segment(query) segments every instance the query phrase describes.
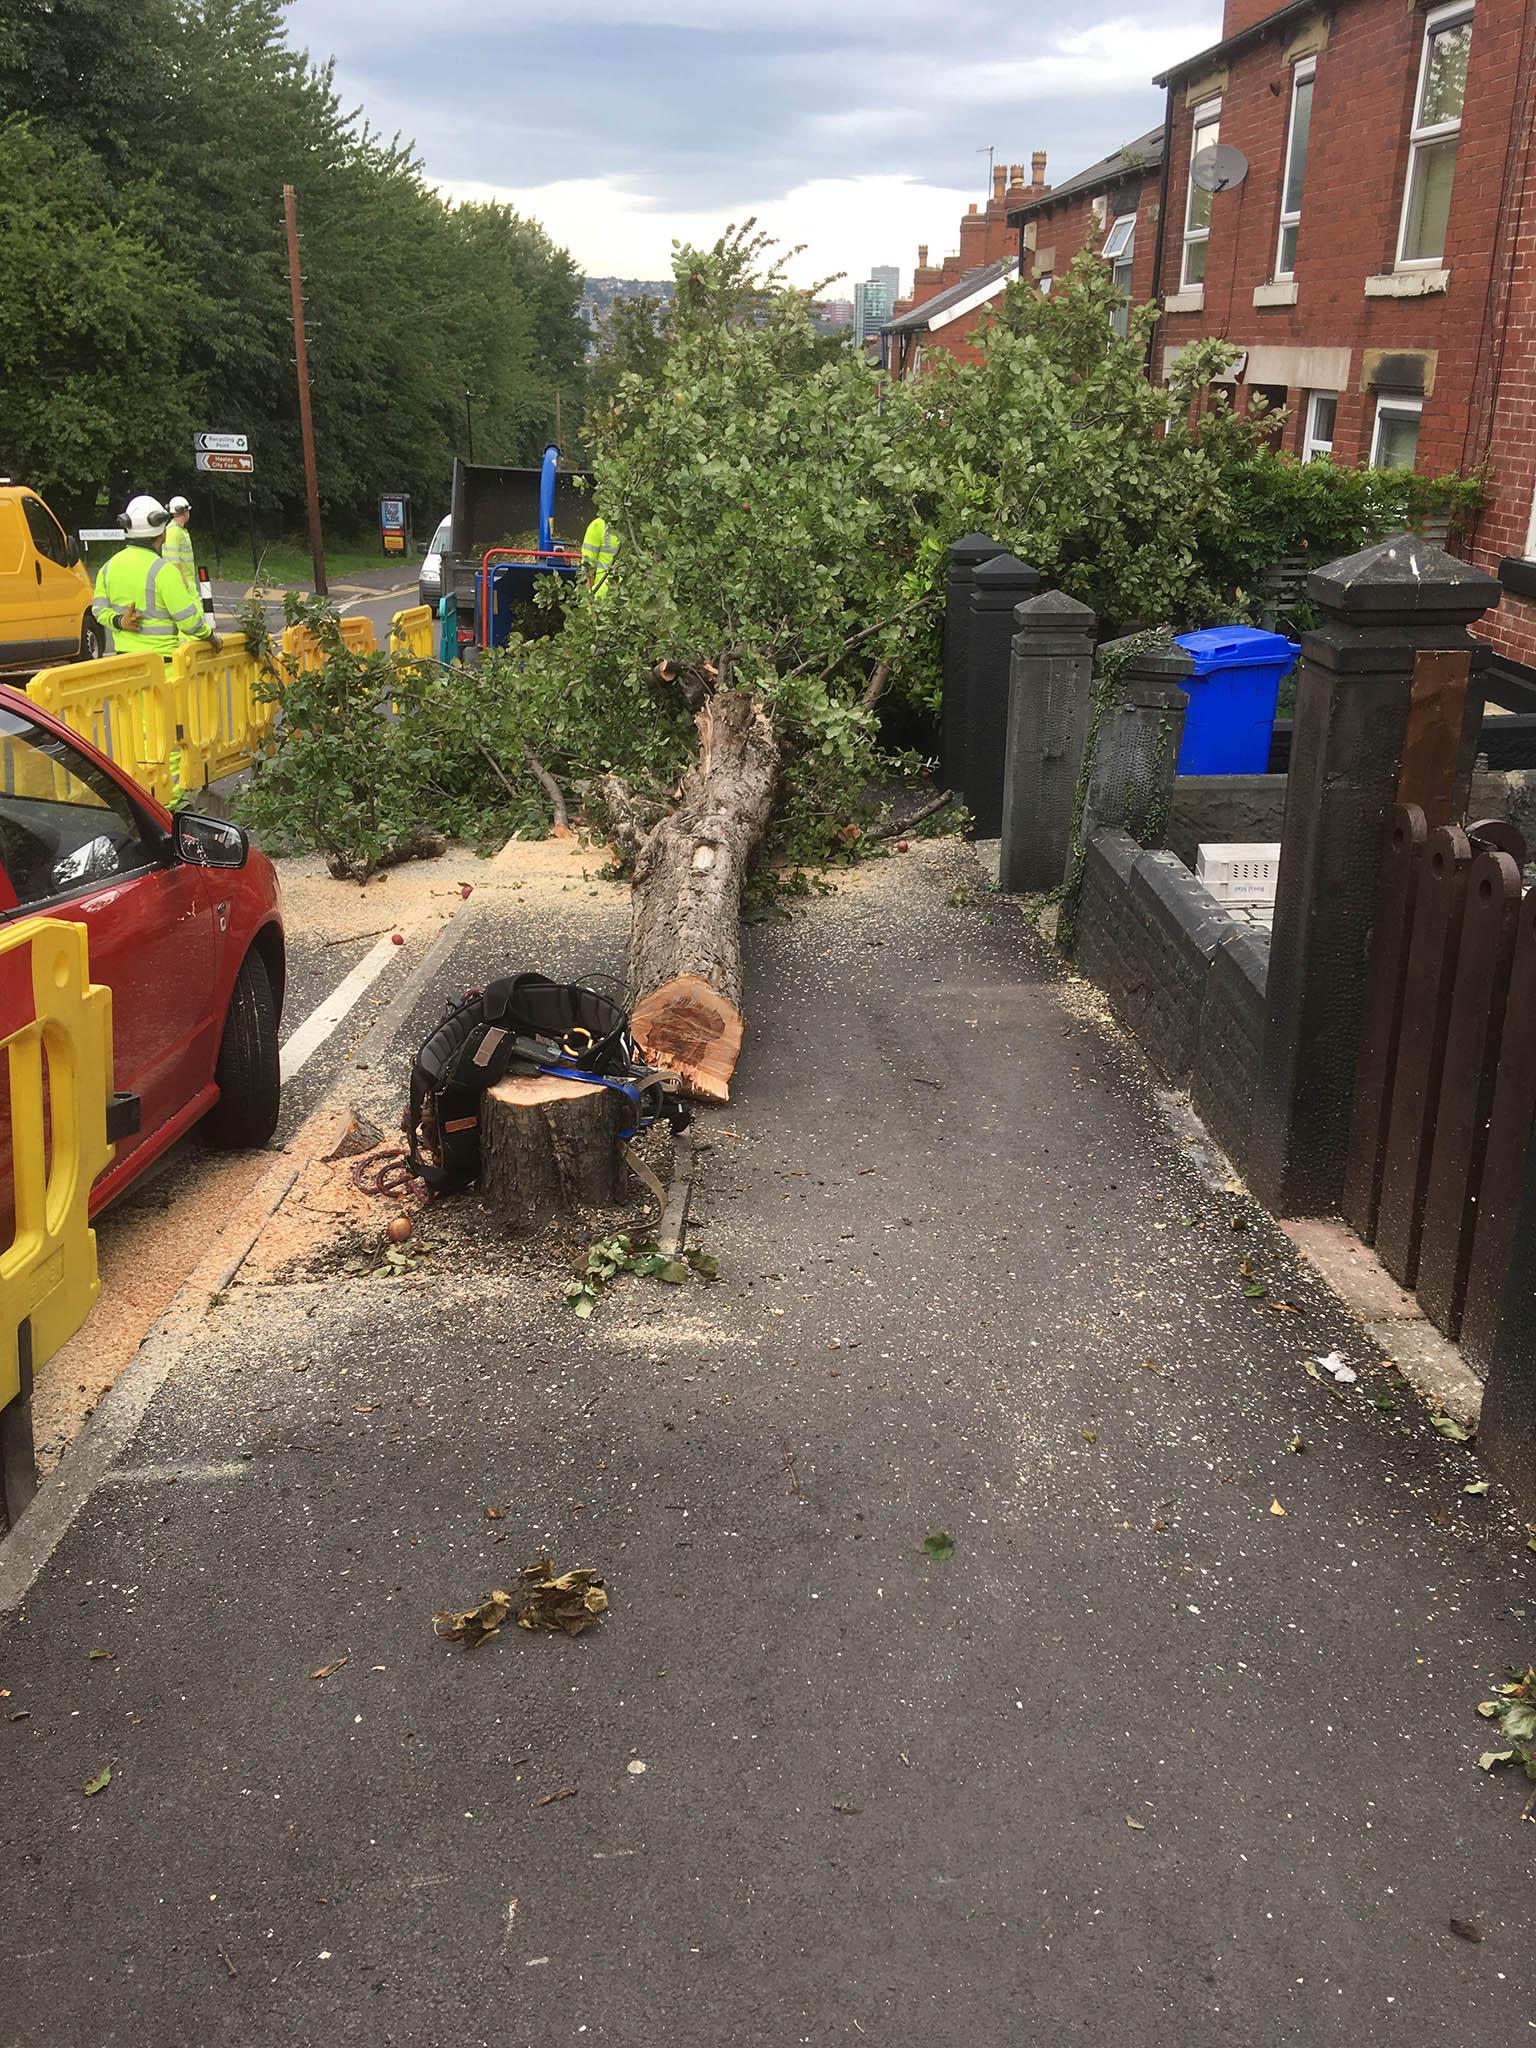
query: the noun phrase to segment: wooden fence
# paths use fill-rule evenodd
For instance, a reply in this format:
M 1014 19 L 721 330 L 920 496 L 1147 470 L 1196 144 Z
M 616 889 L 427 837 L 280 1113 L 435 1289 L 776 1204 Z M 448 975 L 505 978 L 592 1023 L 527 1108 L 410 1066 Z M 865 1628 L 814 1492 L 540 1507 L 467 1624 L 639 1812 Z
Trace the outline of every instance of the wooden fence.
M 1523 894 L 1524 843 L 1502 820 L 1429 831 L 1422 808 L 1403 803 L 1391 815 L 1373 935 L 1343 1203 L 1344 1215 L 1402 1286 L 1415 1290 L 1425 1313 L 1480 1370 L 1486 1370 L 1509 1262 L 1526 1156 L 1536 1114 L 1536 890 Z

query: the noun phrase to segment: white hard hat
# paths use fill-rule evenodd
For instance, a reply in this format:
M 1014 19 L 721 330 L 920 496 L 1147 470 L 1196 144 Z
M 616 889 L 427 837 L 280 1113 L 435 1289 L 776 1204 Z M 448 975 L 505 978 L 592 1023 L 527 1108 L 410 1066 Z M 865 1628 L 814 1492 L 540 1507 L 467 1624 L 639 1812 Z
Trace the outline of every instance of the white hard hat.
M 168 510 L 172 515 L 191 510 L 190 502 L 185 496 L 177 495 L 169 499 Z
M 145 540 L 160 537 L 170 521 L 171 514 L 155 497 L 141 493 L 130 500 L 124 512 L 119 516 L 118 523 L 130 539 Z

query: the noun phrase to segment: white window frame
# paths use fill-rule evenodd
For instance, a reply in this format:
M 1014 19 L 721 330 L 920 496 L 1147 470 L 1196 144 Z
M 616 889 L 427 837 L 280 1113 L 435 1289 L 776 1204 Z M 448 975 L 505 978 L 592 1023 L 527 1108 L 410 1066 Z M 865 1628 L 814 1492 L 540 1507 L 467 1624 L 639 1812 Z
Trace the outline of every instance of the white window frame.
M 1377 398 L 1373 427 L 1369 467 L 1376 468 L 1382 466 L 1379 459 L 1383 437 L 1382 430 L 1384 418 L 1389 415 L 1410 416 L 1422 420 L 1423 398 L 1389 395 L 1382 395 Z
M 1130 303 L 1132 292 L 1137 214 L 1134 210 L 1114 218 L 1100 253 L 1111 266 L 1111 280 L 1125 295 L 1125 303 L 1111 310 L 1110 325 L 1123 339 L 1128 335 Z
M 1284 201 L 1290 184 L 1296 141 L 1296 102 L 1301 85 L 1314 83 L 1316 70 L 1315 56 L 1299 61 L 1293 68 L 1287 141 L 1283 164 L 1280 192 L 1281 204 L 1274 276 L 1276 282 L 1294 277 L 1294 257 L 1290 266 L 1284 265 L 1283 252 L 1287 229 L 1299 229 L 1301 214 L 1300 198 L 1294 210 L 1286 211 Z M 1307 138 L 1310 143 L 1310 113 Z M 1303 162 L 1302 175 L 1304 185 L 1305 166 Z
M 1187 182 L 1185 221 L 1183 231 L 1180 283 L 1180 291 L 1203 289 L 1204 278 L 1191 279 L 1189 275 L 1190 250 L 1193 245 L 1209 243 L 1210 227 L 1191 229 L 1190 218 L 1196 189 L 1190 176 Z M 1194 108 L 1191 126 L 1190 167 L 1197 152 L 1196 138 L 1201 128 L 1214 122 L 1217 128 L 1216 141 L 1220 139 L 1219 135 L 1222 101 L 1218 95 Z
M 1303 464 L 1324 456 L 1331 459 L 1337 428 L 1337 407 L 1339 396 L 1337 392 L 1318 389 L 1308 393 L 1302 456 Z M 1317 429 L 1317 416 L 1319 401 L 1332 401 L 1335 407 L 1334 434 L 1325 439 L 1320 436 Z
M 1533 486 L 1532 501 L 1524 552 L 1526 559 L 1536 560 L 1536 486 Z
M 1401 205 L 1395 269 L 1411 271 L 1444 267 L 1446 251 L 1426 257 L 1406 257 L 1403 252 L 1414 188 L 1414 175 L 1421 147 L 1459 137 L 1464 117 L 1420 128 L 1418 119 L 1434 37 L 1446 28 L 1473 20 L 1475 10 L 1470 0 L 1455 0 L 1455 4 L 1442 7 L 1425 15 L 1409 136 L 1410 143 Z

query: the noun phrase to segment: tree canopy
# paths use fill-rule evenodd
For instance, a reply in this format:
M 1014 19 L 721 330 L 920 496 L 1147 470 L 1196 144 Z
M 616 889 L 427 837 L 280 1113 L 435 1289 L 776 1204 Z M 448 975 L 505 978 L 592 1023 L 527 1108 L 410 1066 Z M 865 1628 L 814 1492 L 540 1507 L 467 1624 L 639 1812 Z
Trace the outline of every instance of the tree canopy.
M 566 422 L 580 419 L 586 342 L 578 269 L 537 224 L 497 204 L 450 205 L 428 186 L 410 143 L 380 135 L 340 100 L 330 67 L 287 45 L 280 0 L 143 0 L 130 11 L 95 0 L 11 0 L 0 20 L 0 293 L 0 466 L 44 491 L 69 518 L 138 490 L 186 487 L 195 427 L 244 432 L 252 438 L 257 505 L 296 521 L 303 500 L 281 191 L 290 182 L 298 195 L 321 493 L 329 517 L 366 524 L 379 490 L 410 491 L 424 520 L 444 508 L 453 453 L 464 452 L 465 392 L 471 392 L 480 459 L 532 462 L 554 430 L 557 392 Z

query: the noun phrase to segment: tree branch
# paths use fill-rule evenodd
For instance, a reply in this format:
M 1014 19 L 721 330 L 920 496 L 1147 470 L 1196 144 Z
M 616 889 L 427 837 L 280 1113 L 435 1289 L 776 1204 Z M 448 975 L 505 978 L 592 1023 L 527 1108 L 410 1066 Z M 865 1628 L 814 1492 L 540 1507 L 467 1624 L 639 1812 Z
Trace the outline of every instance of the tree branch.
M 943 809 L 954 801 L 953 792 L 944 790 L 908 817 L 897 822 L 893 821 L 869 833 L 866 837 L 873 843 L 906 834 L 915 826 Z
M 544 767 L 525 739 L 520 745 L 528 767 L 549 800 L 552 808 L 552 822 L 555 836 L 567 836 L 569 829 L 565 797 L 557 781 Z
M 937 600 L 937 592 L 927 592 L 914 599 L 886 618 L 861 630 L 849 638 L 823 671 L 823 677 L 830 677 L 847 654 L 866 640 L 898 622 L 912 611 Z M 788 681 L 812 668 L 819 657 L 812 656 L 787 673 L 783 680 Z
M 861 700 L 863 708 L 869 709 L 883 696 L 889 684 L 891 672 L 891 663 L 882 661 L 875 667 L 870 676 Z

